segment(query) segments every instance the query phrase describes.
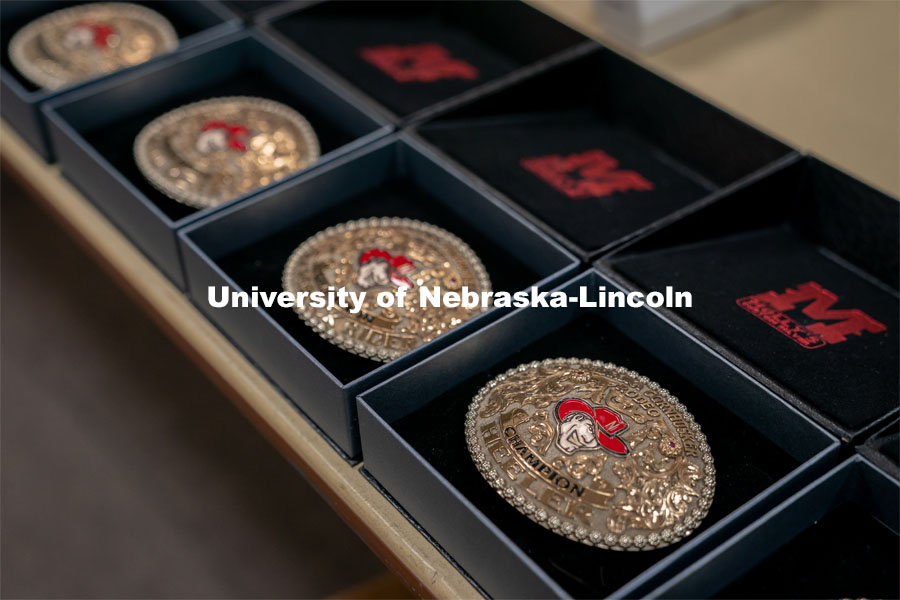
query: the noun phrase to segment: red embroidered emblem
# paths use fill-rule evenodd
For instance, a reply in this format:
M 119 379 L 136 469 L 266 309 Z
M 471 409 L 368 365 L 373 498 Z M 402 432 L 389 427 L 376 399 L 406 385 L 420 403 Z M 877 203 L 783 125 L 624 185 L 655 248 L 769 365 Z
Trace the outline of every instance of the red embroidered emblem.
M 239 124 L 227 123 L 223 121 L 209 121 L 203 125 L 201 133 L 197 141 L 197 149 L 203 153 L 207 153 L 217 150 L 223 150 L 227 147 L 240 152 L 246 152 L 246 139 L 250 132 L 246 126 Z
M 479 75 L 478 69 L 464 60 L 453 57 L 448 50 L 435 42 L 409 45 L 386 45 L 364 48 L 360 50 L 361 57 L 400 83 L 417 82 L 431 82 L 447 79 L 455 79 L 476 80 Z
M 521 166 L 572 199 L 583 199 L 608 196 L 614 193 L 634 190 L 639 191 L 648 191 L 654 189 L 654 184 L 635 171 L 618 169 L 619 161 L 601 150 L 590 150 L 569 156 L 551 155 L 520 159 Z
M 739 306 L 802 346 L 809 349 L 817 348 L 846 341 L 848 335 L 860 336 L 863 332 L 878 333 L 885 331 L 886 326 L 858 309 L 831 309 L 840 300 L 837 295 L 813 281 L 797 285 L 795 289 L 788 288 L 781 294 L 770 291 L 741 298 L 736 301 Z M 808 303 L 800 312 L 816 322 L 804 325 L 785 313 L 804 303 Z
M 611 409 L 603 407 L 594 407 L 584 400 L 576 398 L 568 398 L 559 402 L 556 408 L 556 415 L 560 424 L 557 436 L 557 445 L 568 454 L 600 445 L 607 450 L 616 454 L 625 455 L 629 452 L 628 446 L 615 434 L 627 428 L 627 424 L 622 420 L 621 416 Z
M 526 170 L 536 175 L 570 198 L 578 200 L 608 196 L 616 192 L 626 192 L 631 190 L 646 191 L 653 189 L 653 184 L 638 172 L 618 168 L 620 162 L 602 150 L 589 150 L 578 154 L 563 156 L 553 154 L 531 158 L 524 158 L 518 162 Z

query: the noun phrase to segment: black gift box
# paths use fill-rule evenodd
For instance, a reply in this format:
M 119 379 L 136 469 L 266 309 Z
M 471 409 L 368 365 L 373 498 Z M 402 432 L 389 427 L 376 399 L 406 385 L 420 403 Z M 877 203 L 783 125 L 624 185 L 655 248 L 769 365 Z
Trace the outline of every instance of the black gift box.
M 523 2 L 462 0 L 421 2 L 349 1 L 296 3 L 300 10 L 281 15 L 262 26 L 265 31 L 336 79 L 366 95 L 396 122 L 410 122 L 443 110 L 489 89 L 493 89 L 595 47 L 596 43 Z
M 824 470 L 836 459 L 838 440 L 662 317 L 646 309 L 595 309 L 574 307 L 546 309 L 523 307 L 360 395 L 359 412 L 364 468 L 490 595 L 498 597 L 633 597 L 698 559 L 705 551 Z M 695 417 L 708 440 L 716 466 L 716 494 L 710 512 L 698 530 L 684 542 L 663 549 L 640 553 L 606 551 L 567 540 L 530 521 L 504 500 L 485 481 L 468 454 L 464 434 L 465 415 L 472 398 L 487 381 L 513 366 L 534 360 L 569 356 L 604 360 L 635 370 L 671 390 Z M 568 296 L 578 295 L 579 286 L 614 288 L 593 269 L 561 286 Z
M 586 261 L 634 236 L 673 213 L 718 191 L 793 153 L 790 148 L 675 85 L 605 48 L 594 52 L 466 104 L 417 128 L 420 135 L 469 171 L 503 199 L 514 204 Z
M 657 598 L 897 598 L 899 593 L 897 566 L 900 562 L 900 541 L 898 537 L 898 506 L 900 502 L 900 483 L 862 457 L 854 455 L 800 491 L 719 547 L 648 595 Z
M 48 162 L 54 158 L 46 133 L 46 126 L 39 107 L 43 102 L 57 97 L 61 94 L 79 88 L 100 78 L 80 83 L 58 90 L 45 90 L 36 86 L 23 77 L 11 64 L 8 52 L 9 41 L 18 30 L 32 21 L 53 11 L 69 7 L 80 3 L 65 1 L 9 1 L 0 3 L 0 36 L 2 47 L 0 51 L 0 99 L 2 103 L 2 117 L 30 145 Z M 151 2 L 138 2 L 158 12 L 172 23 L 179 38 L 179 49 L 189 48 L 239 28 L 239 22 L 232 13 L 216 2 L 185 2 L 177 0 L 166 0 Z M 122 71 L 102 77 L 116 77 Z
M 358 453 L 355 397 L 359 393 L 471 331 L 499 317 L 503 309 L 490 310 L 387 365 L 354 355 L 322 339 L 289 308 L 213 308 L 206 299 L 209 286 L 246 290 L 280 291 L 283 268 L 293 250 L 313 234 L 339 223 L 366 217 L 404 217 L 424 221 L 448 230 L 467 243 L 482 260 L 495 290 L 517 291 L 531 286 L 548 287 L 577 271 L 578 261 L 507 207 L 484 197 L 463 179 L 419 151 L 419 143 L 413 136 L 392 136 L 310 173 L 187 227 L 180 231 L 191 297 L 202 311 L 241 347 L 276 384 L 351 458 Z
M 70 180 L 141 248 L 177 286 L 185 287 L 175 230 L 226 206 L 242 201 L 240 197 L 213 209 L 198 210 L 168 198 L 149 183 L 139 171 L 133 155 L 133 140 L 144 126 L 157 117 L 184 104 L 213 97 L 235 95 L 263 96 L 294 108 L 307 118 L 318 137 L 322 155 L 312 169 L 390 132 L 390 125 L 371 112 L 353 105 L 341 91 L 317 79 L 302 66 L 256 33 L 236 33 L 116 78 L 67 95 L 48 103 L 44 108 L 63 174 Z
M 690 312 L 659 309 L 752 375 L 849 442 L 898 412 L 898 253 L 898 202 L 814 158 L 804 158 L 746 185 L 602 259 L 598 268 L 628 289 L 657 288 L 666 285 L 693 292 L 694 307 Z

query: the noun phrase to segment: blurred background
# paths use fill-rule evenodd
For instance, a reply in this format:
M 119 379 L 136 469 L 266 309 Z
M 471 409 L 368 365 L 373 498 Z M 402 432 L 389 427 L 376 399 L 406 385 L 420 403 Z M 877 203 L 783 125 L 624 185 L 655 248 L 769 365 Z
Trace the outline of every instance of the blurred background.
M 9 598 L 117 597 L 265 598 L 310 597 L 408 597 L 405 589 L 290 465 L 279 456 L 193 363 L 48 215 L 7 175 L 0 184 L 0 288 L 3 292 L 0 319 L 0 469 L 0 551 L 3 555 L 0 594 Z M 900 3 L 894 1 L 822 2 L 805 1 L 706 3 L 705 10 L 680 15 L 635 12 L 637 4 L 542 0 L 537 6 L 800 149 L 810 151 L 891 195 L 900 194 L 900 75 Z M 730 4 L 729 10 L 708 10 L 717 4 Z

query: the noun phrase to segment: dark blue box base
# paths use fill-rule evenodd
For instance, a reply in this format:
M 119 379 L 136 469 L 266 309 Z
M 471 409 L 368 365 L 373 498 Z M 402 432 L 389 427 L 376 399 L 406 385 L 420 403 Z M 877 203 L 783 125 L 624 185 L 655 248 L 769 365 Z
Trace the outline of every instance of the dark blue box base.
M 838 442 L 809 420 L 646 309 L 569 309 L 520 309 L 359 396 L 360 426 L 366 469 L 491 595 L 502 597 L 574 597 L 631 596 L 670 576 L 824 469 L 835 459 Z M 519 514 L 486 483 L 469 456 L 463 436 L 464 417 L 472 398 L 489 379 L 519 364 L 533 360 L 570 356 L 603 360 L 631 368 L 670 389 L 694 415 L 708 439 L 717 466 L 717 492 L 710 512 L 699 530 L 683 543 L 651 552 L 621 553 L 591 548 L 557 536 Z M 588 272 L 563 286 L 568 296 L 576 295 L 578 286 L 611 285 L 594 272 Z

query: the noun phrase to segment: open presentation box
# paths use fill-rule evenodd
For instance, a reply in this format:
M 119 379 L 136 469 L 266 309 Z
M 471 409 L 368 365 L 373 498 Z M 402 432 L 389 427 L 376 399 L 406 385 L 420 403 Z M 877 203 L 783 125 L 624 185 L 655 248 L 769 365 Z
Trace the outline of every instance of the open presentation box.
M 467 170 L 482 185 L 529 216 L 586 262 L 643 232 L 690 205 L 703 200 L 795 153 L 787 146 L 729 114 L 608 49 L 603 48 L 468 102 L 417 127 L 418 133 L 446 157 Z
M 649 595 L 656 598 L 896 598 L 900 592 L 896 568 L 900 561 L 899 517 L 900 483 L 859 455 L 851 457 L 782 503 L 725 543 L 683 570 Z
M 42 0 L 10 1 L 0 3 L 0 91 L 0 116 L 45 160 L 49 162 L 55 158 L 47 136 L 44 117 L 40 109 L 42 103 L 101 79 L 97 78 L 73 84 L 58 90 L 49 90 L 38 87 L 22 76 L 11 63 L 8 50 L 10 40 L 17 31 L 32 21 L 54 11 L 85 3 L 81 2 Z M 179 49 L 190 48 L 221 35 L 237 30 L 240 22 L 233 13 L 217 2 L 186 2 L 178 0 L 161 0 L 152 2 L 136 2 L 159 13 L 171 23 L 179 37 Z M 102 78 L 116 77 L 125 71 L 118 71 Z
M 186 287 L 175 231 L 219 209 L 240 202 L 243 196 L 213 208 L 198 210 L 167 197 L 147 181 L 138 168 L 133 153 L 133 141 L 143 127 L 158 116 L 190 102 L 221 96 L 260 96 L 286 104 L 306 117 L 318 137 L 322 157 L 309 168 L 313 169 L 388 133 L 392 126 L 372 112 L 356 105 L 337 88 L 320 80 L 258 33 L 242 32 L 221 38 L 116 78 L 61 97 L 45 105 L 51 135 L 63 174 L 136 243 L 178 287 Z
M 597 309 L 572 307 L 551 309 L 519 308 L 359 396 L 359 419 L 364 466 L 373 479 L 492 597 L 630 597 L 641 594 L 703 556 L 706 551 L 825 470 L 837 460 L 838 441 L 826 431 L 673 324 L 648 309 Z M 637 371 L 669 389 L 690 410 L 706 436 L 715 461 L 717 484 L 712 507 L 700 527 L 685 542 L 647 552 L 616 552 L 590 547 L 556 535 L 520 514 L 485 481 L 469 455 L 464 434 L 465 416 L 473 396 L 493 377 L 521 363 L 560 357 L 600 359 Z M 577 296 L 580 286 L 615 288 L 593 269 L 559 287 L 569 296 Z
M 846 441 L 859 439 L 900 412 L 898 394 L 898 278 L 900 206 L 897 201 L 813 158 L 802 158 L 749 183 L 603 258 L 597 268 L 627 289 L 656 289 L 666 285 L 693 293 L 693 310 L 658 309 Z
M 471 331 L 499 317 L 503 309 L 490 309 L 430 342 L 387 364 L 355 355 L 324 340 L 290 308 L 213 308 L 207 296 L 210 285 L 216 289 L 281 291 L 283 269 L 294 248 L 321 230 L 351 220 L 373 217 L 405 217 L 427 222 L 449 231 L 468 244 L 484 264 L 494 290 L 516 291 L 535 286 L 546 288 L 577 272 L 578 260 L 501 203 L 488 199 L 462 179 L 418 150 L 416 140 L 402 135 L 389 137 L 301 177 L 184 228 L 180 231 L 191 298 L 330 438 L 350 458 L 359 451 L 355 397 L 363 391 Z
M 360 93 L 395 122 L 414 121 L 448 108 L 462 101 L 583 53 L 598 44 L 524 2 L 471 1 L 377 2 L 358 1 L 296 2 L 298 10 L 284 12 L 261 25 L 263 31 L 281 41 L 287 48 L 315 64 L 325 73 Z

